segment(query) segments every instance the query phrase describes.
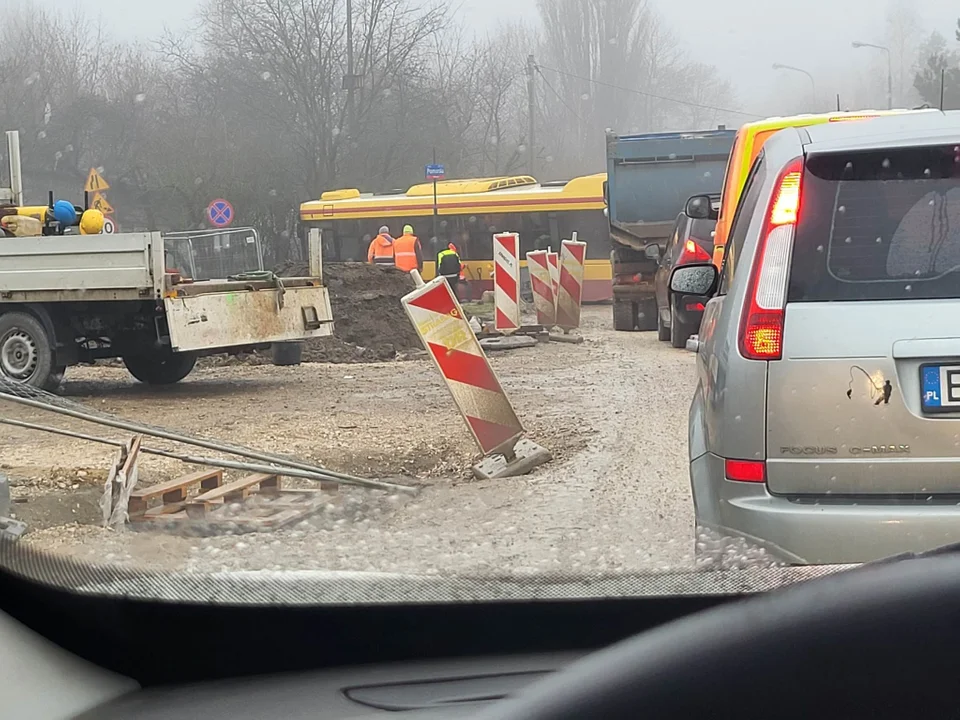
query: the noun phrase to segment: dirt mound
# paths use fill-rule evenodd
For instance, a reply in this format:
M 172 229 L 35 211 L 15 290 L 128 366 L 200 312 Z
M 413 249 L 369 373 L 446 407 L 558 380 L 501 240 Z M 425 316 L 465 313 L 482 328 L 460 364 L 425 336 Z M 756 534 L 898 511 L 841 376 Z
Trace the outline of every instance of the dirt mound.
M 302 359 L 307 362 L 355 363 L 390 360 L 422 349 L 422 345 L 400 303 L 400 298 L 414 288 L 413 280 L 409 275 L 394 268 L 361 263 L 332 263 L 323 265 L 324 282 L 329 290 L 334 321 L 334 337 L 310 340 L 305 343 Z M 286 264 L 274 270 L 281 277 L 308 276 L 307 265 Z M 269 353 L 259 361 L 270 361 Z

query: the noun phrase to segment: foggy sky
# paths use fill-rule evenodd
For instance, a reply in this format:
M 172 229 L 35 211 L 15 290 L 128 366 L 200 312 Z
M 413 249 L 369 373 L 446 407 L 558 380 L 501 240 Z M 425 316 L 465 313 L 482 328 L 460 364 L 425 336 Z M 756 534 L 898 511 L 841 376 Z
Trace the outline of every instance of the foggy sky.
M 803 67 L 815 76 L 819 92 L 832 94 L 839 91 L 837 76 L 851 66 L 865 68 L 878 61 L 871 50 L 852 50 L 851 41 L 881 42 L 884 35 L 884 13 L 888 0 L 808 0 L 792 5 L 766 5 L 750 0 L 651 0 L 692 58 L 716 65 L 723 75 L 732 81 L 744 110 L 768 111 L 771 96 L 795 89 L 798 93 L 807 91 L 810 82 L 802 75 L 772 71 L 773 62 Z M 176 31 L 189 27 L 199 0 L 165 0 L 161 3 L 140 4 L 122 0 L 34 0 L 42 6 L 70 11 L 78 7 L 94 17 L 101 17 L 111 32 L 126 39 L 155 37 L 164 26 Z M 499 21 L 536 20 L 536 0 L 452 0 L 465 24 L 480 33 L 494 30 Z M 960 7 L 954 0 L 915 0 L 913 5 L 927 32 L 937 28 L 951 40 Z

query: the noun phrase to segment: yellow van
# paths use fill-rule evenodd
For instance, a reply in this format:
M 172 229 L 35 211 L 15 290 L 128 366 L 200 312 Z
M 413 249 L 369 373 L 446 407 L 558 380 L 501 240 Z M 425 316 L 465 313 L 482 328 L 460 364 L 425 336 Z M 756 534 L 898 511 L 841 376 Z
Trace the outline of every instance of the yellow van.
M 715 231 L 713 261 L 716 266 L 720 268 L 730 223 L 737 207 L 748 173 L 767 139 L 780 130 L 791 127 L 802 127 L 831 122 L 854 121 L 907 112 L 923 112 L 927 110 L 901 110 L 838 112 L 822 114 L 808 114 L 789 117 L 775 117 L 746 124 L 738 130 L 728 162 L 723 185 L 719 213 Z

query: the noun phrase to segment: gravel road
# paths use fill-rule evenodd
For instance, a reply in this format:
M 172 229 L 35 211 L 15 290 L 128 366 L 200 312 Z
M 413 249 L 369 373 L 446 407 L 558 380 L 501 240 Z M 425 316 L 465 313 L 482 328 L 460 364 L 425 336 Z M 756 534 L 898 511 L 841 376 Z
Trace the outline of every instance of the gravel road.
M 652 333 L 613 333 L 609 307 L 585 308 L 582 346 L 550 343 L 490 358 L 531 437 L 554 453 L 555 460 L 525 477 L 478 482 L 468 473 L 476 448 L 433 367 L 427 360 L 351 365 L 308 364 L 293 368 L 230 366 L 202 369 L 178 386 L 157 391 L 135 383 L 119 368 L 87 368 L 70 371 L 62 394 L 117 415 L 310 459 L 335 469 L 362 475 L 414 479 L 424 484 L 415 498 L 350 488 L 331 496 L 325 511 L 296 526 L 269 534 L 191 538 L 153 531 L 112 532 L 98 527 L 97 502 L 112 449 L 8 427 L 0 434 L 0 469 L 10 477 L 17 515 L 32 528 L 22 540 L 89 560 L 201 572 L 244 569 L 315 569 L 477 575 L 595 570 L 622 571 L 692 568 L 693 518 L 686 463 L 686 417 L 694 374 L 694 356 L 658 342 Z M 0 402 L 3 415 L 117 437 L 113 432 Z M 141 464 L 141 481 L 151 484 L 189 471 L 175 461 L 145 456 Z

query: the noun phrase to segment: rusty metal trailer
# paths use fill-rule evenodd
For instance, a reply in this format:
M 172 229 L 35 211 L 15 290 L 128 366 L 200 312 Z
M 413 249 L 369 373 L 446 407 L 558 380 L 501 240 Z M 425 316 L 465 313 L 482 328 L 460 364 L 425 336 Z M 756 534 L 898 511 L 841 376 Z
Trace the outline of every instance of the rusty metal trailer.
M 153 384 L 173 384 L 188 375 L 200 355 L 234 352 L 331 334 L 333 328 L 329 294 L 323 285 L 319 231 L 310 236 L 310 277 L 281 278 L 263 272 L 215 280 L 191 281 L 168 269 L 163 236 L 159 233 L 41 236 L 0 239 L 0 374 L 45 389 L 58 386 L 66 366 L 108 358 L 120 358 L 138 380 Z

